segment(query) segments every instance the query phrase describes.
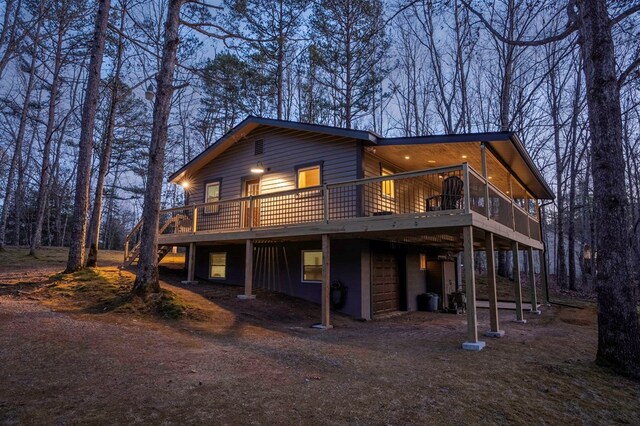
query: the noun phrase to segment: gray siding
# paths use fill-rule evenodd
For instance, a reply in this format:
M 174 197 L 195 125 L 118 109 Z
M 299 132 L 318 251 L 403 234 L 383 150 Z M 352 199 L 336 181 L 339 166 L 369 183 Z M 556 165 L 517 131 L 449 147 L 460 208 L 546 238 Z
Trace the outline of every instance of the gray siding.
M 254 260 L 254 287 L 279 292 L 318 304 L 321 302 L 321 282 L 302 282 L 302 250 L 321 250 L 321 241 L 297 241 L 299 242 L 259 243 L 255 245 Z M 220 284 L 243 286 L 245 269 L 245 246 L 238 243 L 212 246 L 196 246 L 196 277 L 202 280 Z M 331 240 L 331 281 L 339 280 L 347 287 L 346 304 L 338 311 L 355 317 L 361 317 L 361 271 L 360 267 L 361 251 L 369 243 L 365 240 Z M 210 252 L 222 252 L 227 253 L 226 279 L 209 279 L 209 256 Z
M 204 203 L 204 187 L 206 182 L 221 178 L 221 199 L 230 199 L 242 196 L 243 180 L 261 177 L 260 193 L 272 193 L 296 188 L 296 177 L 295 166 L 317 162 L 323 162 L 323 183 L 328 183 L 357 178 L 356 152 L 357 142 L 351 139 L 306 132 L 275 128 L 264 126 L 255 130 L 221 154 L 191 177 L 193 189 L 189 195 L 189 203 Z M 251 175 L 250 170 L 259 160 L 267 170 L 263 175 Z M 254 156 L 254 141 L 258 139 L 264 139 L 264 154 Z

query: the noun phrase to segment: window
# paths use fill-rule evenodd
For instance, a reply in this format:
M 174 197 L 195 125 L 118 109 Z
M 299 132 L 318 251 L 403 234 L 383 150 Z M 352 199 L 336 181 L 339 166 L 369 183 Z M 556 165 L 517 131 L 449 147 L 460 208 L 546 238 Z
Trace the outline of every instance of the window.
M 427 265 L 426 254 L 422 253 L 421 252 L 419 261 L 420 263 L 420 270 L 424 270 L 423 271 L 427 269 Z
M 226 252 L 214 252 L 210 254 L 209 261 L 210 265 L 209 278 L 214 279 L 226 279 Z
M 319 165 L 308 167 L 298 169 L 297 174 L 298 188 L 302 189 L 303 188 L 313 187 L 321 185 L 321 169 Z
M 322 281 L 322 251 L 302 251 L 302 281 L 309 282 L 318 281 Z
M 218 201 L 220 200 L 220 181 L 216 181 L 214 182 L 210 182 L 205 185 L 205 198 L 204 202 L 207 203 Z M 219 210 L 219 205 L 216 205 L 210 206 L 205 207 L 205 213 L 217 213 Z
M 392 180 L 381 181 L 381 187 L 383 196 L 390 198 L 394 198 L 395 193 L 394 190 L 394 181 Z M 395 174 L 389 169 L 381 166 L 381 176 L 389 176 Z

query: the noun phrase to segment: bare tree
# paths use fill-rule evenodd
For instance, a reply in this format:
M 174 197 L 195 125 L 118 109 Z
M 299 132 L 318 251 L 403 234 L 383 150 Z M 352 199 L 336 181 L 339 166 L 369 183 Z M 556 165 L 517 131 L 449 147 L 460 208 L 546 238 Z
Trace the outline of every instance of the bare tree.
M 115 65 L 112 77 L 109 82 L 110 90 L 110 95 L 106 126 L 104 134 L 96 183 L 93 207 L 90 222 L 88 236 L 88 252 L 86 266 L 91 267 L 97 266 L 98 249 L 100 236 L 101 215 L 102 211 L 104 186 L 106 176 L 110 162 L 113 143 L 117 109 L 119 102 L 121 79 L 121 73 L 123 62 L 124 41 L 122 35 L 124 31 L 127 8 L 126 0 L 120 1 L 120 18 L 119 27 L 120 31 L 117 35 Z
M 32 93 L 36 80 L 36 68 L 38 55 L 38 51 L 40 43 L 42 19 L 45 4 L 45 0 L 41 0 L 38 10 L 39 11 L 38 22 L 34 33 L 29 70 L 29 74 L 27 79 L 22 109 L 20 115 L 19 129 L 17 133 L 6 186 L 4 201 L 0 218 L 0 250 L 4 249 L 7 223 L 12 197 L 14 194 L 13 189 L 15 176 L 18 170 L 19 160 L 22 153 L 22 147 L 24 140 L 31 100 Z
M 596 267 L 596 288 L 598 296 L 598 349 L 596 361 L 599 365 L 609 366 L 621 373 L 640 379 L 640 324 L 629 257 L 632 251 L 627 233 L 629 229 L 626 210 L 628 202 L 625 180 L 625 164 L 623 152 L 622 114 L 620 100 L 620 87 L 628 76 L 640 65 L 640 57 L 634 59 L 618 76 L 612 30 L 615 25 L 640 10 L 640 5 L 636 4 L 610 18 L 607 0 L 569 0 L 565 7 L 569 19 L 564 31 L 549 37 L 530 41 L 508 40 L 493 29 L 483 16 L 468 3 L 464 2 L 492 33 L 506 42 L 523 45 L 541 45 L 562 40 L 577 31 L 585 81 L 591 142 L 591 157 L 594 197 L 594 214 L 597 256 Z
M 74 207 L 69 255 L 66 269 L 67 273 L 75 272 L 83 268 L 84 264 L 85 247 L 89 202 L 89 189 L 91 170 L 91 163 L 94 127 L 99 93 L 100 76 L 110 7 L 110 0 L 99 0 L 95 23 L 95 27 L 91 47 L 91 56 L 88 71 L 88 77 L 83 106 L 79 149 L 78 166 L 76 177 Z
M 145 190 L 138 269 L 132 292 L 140 297 L 152 292 L 156 293 L 160 291 L 159 283 L 157 250 L 159 215 L 163 179 L 165 150 L 168 134 L 168 122 L 171 105 L 171 100 L 174 89 L 173 78 L 176 65 L 176 58 L 179 41 L 180 12 L 185 0 L 169 0 L 164 35 L 165 40 L 160 68 L 156 78 L 156 86 L 157 90 L 153 113 L 153 122 L 147 172 L 147 185 Z

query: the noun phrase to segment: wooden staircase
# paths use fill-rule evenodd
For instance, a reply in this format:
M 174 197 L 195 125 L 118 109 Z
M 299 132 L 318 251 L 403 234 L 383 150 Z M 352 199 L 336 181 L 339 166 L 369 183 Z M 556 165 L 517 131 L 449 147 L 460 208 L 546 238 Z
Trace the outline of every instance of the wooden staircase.
M 122 268 L 126 268 L 139 258 L 141 241 L 140 236 L 143 222 L 141 219 L 125 239 L 125 250 Z M 183 215 L 175 215 L 162 225 L 159 230 L 159 234 L 161 234 L 172 224 L 178 224 L 187 217 Z M 171 246 L 163 245 L 157 248 L 158 260 L 158 264 L 171 250 Z M 131 249 L 130 247 L 131 243 L 135 243 Z

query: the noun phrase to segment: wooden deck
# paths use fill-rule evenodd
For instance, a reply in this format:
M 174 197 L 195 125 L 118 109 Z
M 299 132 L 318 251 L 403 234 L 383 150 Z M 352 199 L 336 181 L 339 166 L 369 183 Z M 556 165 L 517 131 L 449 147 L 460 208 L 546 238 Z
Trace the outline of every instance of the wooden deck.
M 461 165 L 323 185 L 318 187 L 284 191 L 168 209 L 160 212 L 159 245 L 181 245 L 268 239 L 318 238 L 322 235 L 332 235 L 336 237 L 377 238 L 404 240 L 428 237 L 425 241 L 438 246 L 437 235 L 446 235 L 441 244 L 462 248 L 461 229 L 471 225 L 478 234 L 474 238 L 479 244 L 484 240 L 483 233 L 493 233 L 497 239 L 496 246 L 509 248 L 512 242 L 539 250 L 543 248 L 540 236 L 537 207 L 535 216 L 524 210 L 516 200 L 511 199 L 465 163 Z M 452 177 L 464 183 L 462 192 L 453 195 L 453 201 L 447 200 L 448 210 L 433 209 L 429 201 L 441 196 L 445 180 Z M 135 255 L 141 226 L 140 222 L 127 238 L 125 251 L 128 259 Z M 392 181 L 393 196 L 384 194 L 382 188 L 388 188 Z M 525 206 L 530 204 L 529 199 L 521 200 Z

